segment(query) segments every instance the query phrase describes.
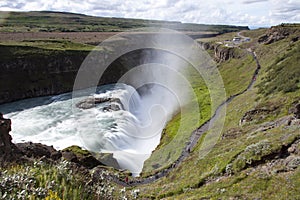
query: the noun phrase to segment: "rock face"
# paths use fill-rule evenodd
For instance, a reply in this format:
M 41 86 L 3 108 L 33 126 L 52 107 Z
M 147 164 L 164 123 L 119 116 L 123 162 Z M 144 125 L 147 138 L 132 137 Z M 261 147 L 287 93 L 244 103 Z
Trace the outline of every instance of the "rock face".
M 85 57 L 90 52 L 82 51 L 62 51 L 46 50 L 30 47 L 0 46 L 1 59 L 0 64 L 0 103 L 10 102 L 16 100 L 27 98 L 63 93 L 71 90 L 78 70 Z
M 45 157 L 52 160 L 57 160 L 61 158 L 62 156 L 61 152 L 60 151 L 56 151 L 52 146 L 49 146 L 38 143 L 26 142 L 28 143 L 20 143 L 16 144 L 16 145 L 21 152 L 25 155 L 30 158 L 40 158 Z
M 76 146 L 72 146 L 62 150 L 62 157 L 67 160 L 71 162 L 73 162 L 90 169 L 95 167 L 99 165 L 105 165 L 102 163 L 93 156 L 89 151 L 81 149 L 80 147 Z
M 202 49 L 205 50 L 213 50 L 214 52 L 214 58 L 217 62 L 221 62 L 229 60 L 229 59 L 238 57 L 238 55 L 234 52 L 234 48 L 232 47 L 226 47 L 222 45 L 218 44 L 203 42 L 198 42 Z
M 300 119 L 300 103 L 295 106 L 294 115 L 296 119 Z
M 90 53 L 89 51 L 69 50 L 49 50 L 32 47 L 12 46 L 6 46 L 0 45 L 0 53 L 1 57 L 0 64 L 0 104 L 14 101 L 22 99 L 42 96 L 59 94 L 72 91 L 77 73 L 86 57 Z M 155 58 L 159 58 L 155 62 L 164 64 L 165 60 L 163 58 L 162 54 L 171 54 L 165 51 L 153 49 L 138 49 L 138 50 L 130 52 L 121 56 L 108 66 L 104 73 L 101 77 L 97 77 L 97 73 L 93 74 L 95 77 L 88 76 L 82 86 L 82 88 L 88 88 L 96 85 L 92 80 L 99 80 L 98 85 L 115 83 L 129 70 L 134 67 L 147 63 Z M 103 64 L 101 60 L 99 60 L 99 66 L 93 66 L 91 70 L 99 70 L 99 67 Z
M 221 62 L 226 61 L 232 58 L 236 58 L 236 54 L 234 52 L 234 48 L 232 47 L 224 47 L 220 45 L 219 45 L 214 48 L 215 56 L 215 58 L 217 62 Z
M 286 38 L 290 35 L 294 33 L 298 30 L 293 30 L 290 28 L 286 27 L 283 25 L 280 26 L 276 26 L 269 29 L 268 29 L 267 33 L 261 36 L 258 41 L 260 43 L 266 44 L 267 45 Z M 297 41 L 299 38 L 297 37 L 295 38 L 293 38 L 292 41 L 293 42 Z
M 22 154 L 19 150 L 12 142 L 12 138 L 9 133 L 11 130 L 11 120 L 9 119 L 4 119 L 1 113 L 0 114 L 0 165 L 5 164 L 5 162 L 10 162 L 19 159 Z
M 272 110 L 264 109 L 252 109 L 254 110 L 247 111 L 241 119 L 240 121 L 240 125 L 244 125 L 243 124 L 255 121 L 260 121 L 264 119 L 268 114 L 273 112 Z

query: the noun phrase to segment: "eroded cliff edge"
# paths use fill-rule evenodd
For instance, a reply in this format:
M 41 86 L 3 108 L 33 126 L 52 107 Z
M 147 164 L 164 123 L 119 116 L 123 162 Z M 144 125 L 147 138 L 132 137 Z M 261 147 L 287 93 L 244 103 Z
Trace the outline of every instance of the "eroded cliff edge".
M 4 46 L 0 46 L 0 53 L 1 57 L 0 64 L 0 103 L 10 102 L 21 99 L 41 96 L 64 93 L 71 90 L 77 72 L 81 64 L 89 52 L 87 51 L 78 51 L 48 50 L 39 48 L 19 46 Z

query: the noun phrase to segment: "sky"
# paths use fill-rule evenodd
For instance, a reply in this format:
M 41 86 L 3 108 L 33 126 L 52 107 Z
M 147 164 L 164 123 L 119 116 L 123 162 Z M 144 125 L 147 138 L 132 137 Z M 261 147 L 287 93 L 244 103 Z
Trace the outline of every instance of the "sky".
M 186 23 L 217 24 L 246 25 L 252 27 L 265 27 L 273 25 L 277 25 L 283 23 L 300 23 L 300 0 L 0 0 L 0 10 L 5 11 L 39 11 L 43 10 L 58 11 L 63 11 L 86 14 L 96 16 L 110 17 L 133 18 L 178 21 Z

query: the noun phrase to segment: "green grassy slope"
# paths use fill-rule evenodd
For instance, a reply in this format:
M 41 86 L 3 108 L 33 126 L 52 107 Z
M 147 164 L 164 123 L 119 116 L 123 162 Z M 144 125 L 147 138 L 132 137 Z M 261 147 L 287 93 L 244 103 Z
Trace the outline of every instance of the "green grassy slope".
M 151 27 L 161 27 L 173 29 L 181 31 L 208 31 L 220 33 L 234 31 L 249 29 L 247 27 L 235 26 L 211 25 L 190 24 L 175 22 L 153 20 L 133 19 L 113 18 L 97 17 L 71 13 L 43 11 L 41 12 L 0 12 L 0 22 L 2 22 L 0 29 L 1 32 L 50 32 L 93 32 L 91 31 L 100 32 L 118 32 L 136 28 Z
M 253 38 L 252 42 L 244 45 L 254 49 L 261 64 L 262 68 L 254 87 L 228 104 L 225 124 L 222 136 L 216 145 L 206 157 L 202 158 L 200 154 L 201 143 L 182 164 L 167 176 L 151 184 L 139 187 L 143 198 L 158 199 L 164 198 L 171 199 L 253 199 L 257 198 L 266 199 L 285 199 L 290 198 L 295 199 L 299 198 L 300 191 L 299 170 L 300 161 L 299 153 L 291 153 L 287 149 L 292 146 L 297 146 L 300 136 L 299 125 L 287 125 L 286 121 L 282 123 L 286 118 L 281 118 L 289 115 L 289 109 L 300 100 L 300 93 L 297 76 L 299 65 L 299 53 L 300 41 L 291 42 L 291 39 L 298 35 L 295 33 L 286 38 L 268 45 L 257 43 L 257 38 Z M 227 93 L 233 94 L 244 88 L 250 80 L 255 65 L 248 56 L 240 58 L 221 63 L 219 68 L 224 80 Z M 253 109 L 265 109 L 270 111 L 259 115 L 254 115 L 252 120 L 240 126 L 239 121 L 247 111 Z M 262 34 L 262 29 L 245 33 L 257 37 Z M 273 86 L 279 86 L 275 89 L 271 90 Z M 168 126 L 172 126 L 172 120 Z M 293 88 L 286 90 L 283 88 Z

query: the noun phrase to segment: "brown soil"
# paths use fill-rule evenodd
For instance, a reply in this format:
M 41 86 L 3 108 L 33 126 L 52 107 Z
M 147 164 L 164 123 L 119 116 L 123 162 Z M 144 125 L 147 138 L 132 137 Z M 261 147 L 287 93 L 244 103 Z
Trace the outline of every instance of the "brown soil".
M 0 42 L 9 41 L 15 41 L 13 42 L 20 41 L 37 39 L 46 40 L 57 39 L 68 40 L 73 42 L 91 44 L 97 44 L 114 35 L 118 33 L 116 32 L 19 32 L 17 33 L 0 33 Z

